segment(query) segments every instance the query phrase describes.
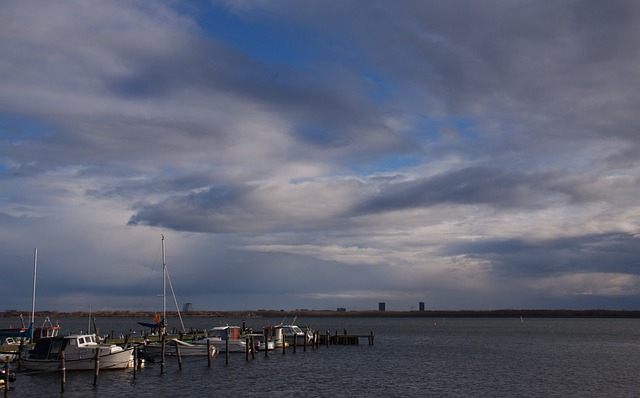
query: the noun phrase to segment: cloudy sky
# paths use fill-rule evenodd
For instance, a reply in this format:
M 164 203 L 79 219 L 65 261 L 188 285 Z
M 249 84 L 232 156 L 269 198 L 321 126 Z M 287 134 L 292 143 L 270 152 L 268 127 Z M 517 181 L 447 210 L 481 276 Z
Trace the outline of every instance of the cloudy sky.
M 268 0 L 39 1 L 1 0 L 0 17 L 0 309 L 30 309 L 34 248 L 38 248 L 37 310 L 157 309 L 161 306 L 162 280 L 161 235 L 165 235 L 166 261 L 177 300 L 203 310 L 270 309 L 375 309 L 383 300 L 389 310 L 411 310 L 422 300 L 429 309 L 572 308 L 638 309 L 640 299 L 640 3 L 636 1 L 444 1 Z

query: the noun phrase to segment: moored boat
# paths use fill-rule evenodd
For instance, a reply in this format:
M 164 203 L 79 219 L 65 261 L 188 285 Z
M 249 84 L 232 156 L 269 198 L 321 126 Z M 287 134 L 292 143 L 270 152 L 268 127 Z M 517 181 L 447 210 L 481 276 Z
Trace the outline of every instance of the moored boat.
M 178 354 L 178 351 L 181 356 L 206 356 L 208 355 L 212 357 L 219 353 L 219 349 L 211 344 L 210 346 L 199 344 L 193 344 L 174 338 L 173 338 L 165 342 L 165 355 L 173 356 Z M 147 356 L 156 357 L 161 355 L 162 347 L 162 342 L 151 342 L 144 345 L 144 352 Z
M 229 352 L 246 352 L 246 342 L 242 335 L 242 329 L 238 326 L 230 326 L 220 326 L 209 329 L 207 336 L 203 338 L 193 341 L 193 345 L 207 345 L 207 341 L 209 341 L 211 346 L 215 347 L 221 352 L 227 352 L 227 338 L 228 342 Z
M 16 338 L 12 337 L 0 337 L 0 362 L 10 363 L 16 360 L 19 356 L 19 351 L 21 343 L 21 339 Z
M 258 349 L 261 350 L 267 349 L 270 350 L 280 348 L 287 347 L 289 344 L 285 340 L 282 325 L 278 325 L 274 326 L 267 326 L 263 327 L 263 340 L 258 343 Z
M 296 344 L 304 344 L 306 339 L 306 344 L 311 344 L 313 340 L 313 335 L 312 331 L 308 328 L 306 328 L 306 331 L 294 324 L 287 325 L 281 325 L 284 338 L 289 344 L 293 344 L 295 339 Z
M 101 344 L 97 342 L 94 334 L 74 334 L 72 335 L 41 338 L 32 350 L 27 351 L 20 359 L 20 364 L 23 369 L 30 370 L 49 371 L 58 370 L 61 365 L 61 353 L 64 352 L 65 370 L 95 370 L 96 350 L 99 350 L 99 370 L 106 370 L 125 369 L 133 366 L 133 347 L 127 348 L 111 344 Z

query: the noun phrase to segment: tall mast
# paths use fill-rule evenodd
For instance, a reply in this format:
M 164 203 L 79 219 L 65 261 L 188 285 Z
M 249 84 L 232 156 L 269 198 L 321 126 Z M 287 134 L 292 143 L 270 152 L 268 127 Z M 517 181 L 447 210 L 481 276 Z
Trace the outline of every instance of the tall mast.
M 34 248 L 34 257 L 33 278 L 32 301 L 32 309 L 30 322 L 31 336 L 29 337 L 33 338 L 33 329 L 35 321 L 35 302 L 36 282 L 37 260 L 37 248 Z
M 161 321 L 162 323 L 162 329 L 164 333 L 164 325 L 166 322 L 166 273 L 167 275 L 166 266 L 165 248 L 164 243 L 164 236 L 163 234 L 161 235 L 162 239 L 162 250 L 163 272 L 163 317 Z

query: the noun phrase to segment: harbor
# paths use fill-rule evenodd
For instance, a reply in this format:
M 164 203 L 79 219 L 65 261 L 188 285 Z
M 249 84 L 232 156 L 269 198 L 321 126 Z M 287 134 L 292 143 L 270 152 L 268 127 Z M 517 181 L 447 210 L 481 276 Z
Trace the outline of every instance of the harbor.
M 298 324 L 330 334 L 365 335 L 374 330 L 374 346 L 361 337 L 359 345 L 323 345 L 292 348 L 255 352 L 255 357 L 241 353 L 231 353 L 227 364 L 225 353 L 218 353 L 209 364 L 206 357 L 182 356 L 182 367 L 176 356 L 166 356 L 163 371 L 161 361 L 148 362 L 141 368 L 99 372 L 96 386 L 93 371 L 66 372 L 65 392 L 61 394 L 61 372 L 16 372 L 16 379 L 9 392 L 9 397 L 32 398 L 59 396 L 67 398 L 103 397 L 108 396 L 144 398 L 163 396 L 254 396 L 296 394 L 318 397 L 349 396 L 354 397 L 457 396 L 534 397 L 557 396 L 603 396 L 634 397 L 640 387 L 635 376 L 640 348 L 637 343 L 637 332 L 640 328 L 640 318 L 522 318 L 514 316 L 510 318 L 374 317 L 330 317 L 298 319 Z M 96 319 L 102 335 L 114 333 L 114 338 L 126 337 L 128 329 L 135 326 L 137 317 L 105 318 Z M 241 326 L 242 318 L 214 318 L 196 317 L 184 319 L 186 324 L 200 331 L 225 324 Z M 88 323 L 85 318 L 58 318 L 62 335 L 87 330 Z M 280 325 L 282 317 L 246 318 L 247 327 L 257 331 L 268 325 Z M 545 383 L 538 382 L 543 374 Z
M 195 319 L 198 326 L 185 331 L 171 328 L 159 334 L 151 330 L 124 330 L 121 325 L 134 323 L 132 318 L 104 318 L 87 323 L 80 318 L 62 318 L 61 335 L 17 348 L 23 354 L 6 365 L 13 380 L 2 384 L 4 396 L 25 396 L 21 391 L 27 383 L 31 384 L 58 378 L 57 392 L 67 395 L 74 394 L 77 387 L 75 378 L 82 378 L 96 389 L 102 388 L 103 380 L 112 378 L 112 373 L 123 373 L 132 380 L 148 377 L 165 376 L 168 372 L 183 371 L 191 372 L 198 367 L 210 368 L 239 366 L 239 363 L 260 363 L 266 359 L 282 356 L 290 356 L 294 360 L 302 355 L 313 355 L 329 347 L 366 345 L 374 346 L 374 331 L 358 334 L 351 333 L 345 328 L 322 331 L 305 326 L 301 328 L 291 324 L 275 324 L 273 319 L 256 318 L 251 320 L 249 327 L 244 320 L 227 320 L 242 326 L 215 326 L 207 329 L 200 326 L 213 320 L 206 318 Z M 82 332 L 82 325 L 88 326 L 92 323 L 93 333 Z M 101 334 L 99 324 L 110 330 L 107 334 Z M 75 373 L 87 373 L 94 377 L 75 376 Z M 214 333 L 220 330 L 229 331 L 221 336 Z M 237 342 L 243 349 L 231 349 Z M 295 327 L 300 334 L 291 332 Z

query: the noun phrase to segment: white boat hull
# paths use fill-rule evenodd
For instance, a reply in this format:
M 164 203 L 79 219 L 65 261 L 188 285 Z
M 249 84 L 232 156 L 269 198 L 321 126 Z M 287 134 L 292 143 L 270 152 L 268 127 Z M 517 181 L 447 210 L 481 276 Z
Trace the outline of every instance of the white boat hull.
M 178 340 L 171 340 L 165 344 L 165 355 L 170 356 L 176 356 L 179 349 L 179 351 L 181 356 L 215 356 L 219 351 L 215 346 L 211 345 L 211 350 L 208 354 L 206 345 L 201 345 L 191 344 Z M 152 356 L 161 356 L 162 347 L 161 343 L 149 343 L 144 346 L 145 354 Z
M 122 351 L 101 355 L 99 359 L 99 370 L 110 370 L 125 369 L 133 367 L 133 347 Z M 35 371 L 54 371 L 61 370 L 61 361 L 48 359 L 35 359 L 23 358 L 20 362 L 23 369 Z M 95 358 L 89 356 L 82 358 L 65 358 L 65 370 L 74 371 L 91 370 L 95 370 Z
M 205 346 L 206 348 L 207 343 L 207 339 L 210 341 L 210 345 L 214 347 L 222 353 L 227 353 L 227 345 L 226 341 L 218 338 L 212 337 L 202 339 L 194 341 L 193 345 Z M 229 341 L 229 352 L 239 352 L 243 353 L 246 352 L 246 341 L 234 339 Z

